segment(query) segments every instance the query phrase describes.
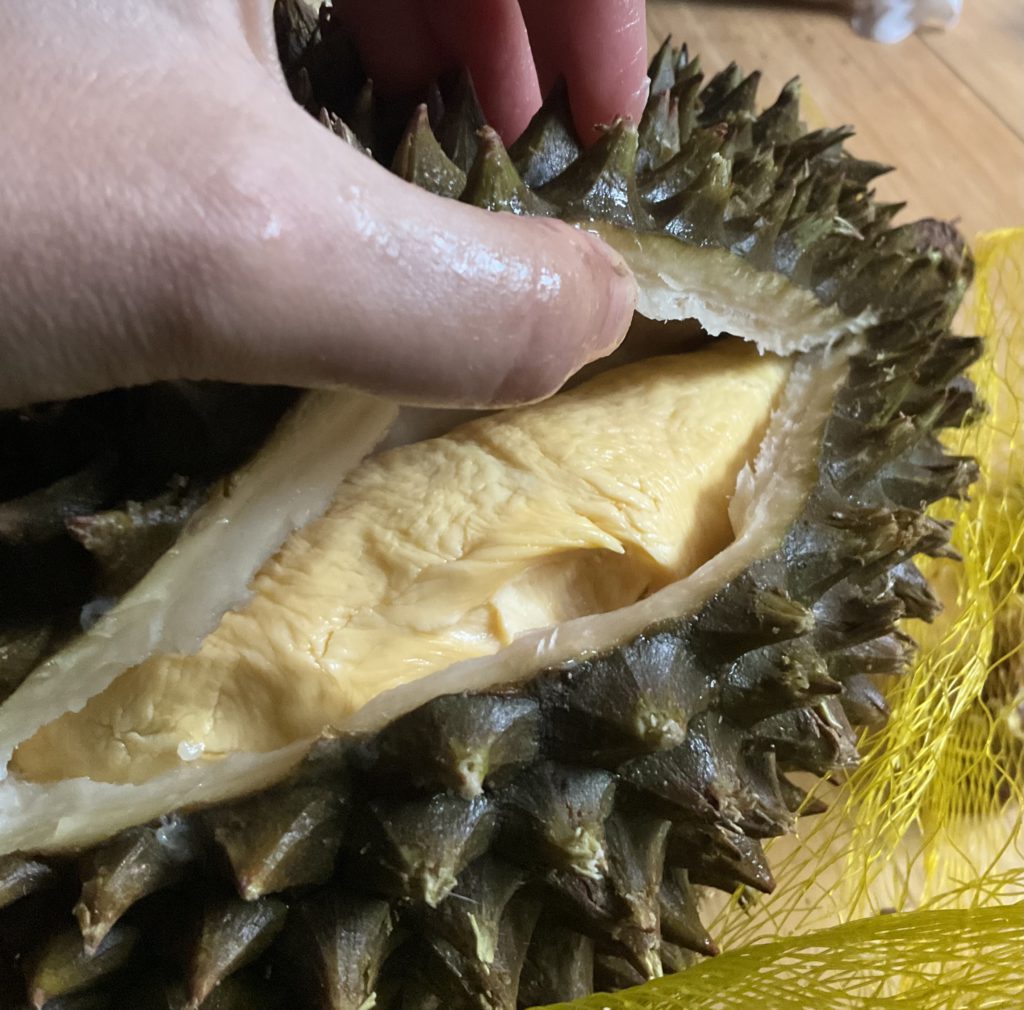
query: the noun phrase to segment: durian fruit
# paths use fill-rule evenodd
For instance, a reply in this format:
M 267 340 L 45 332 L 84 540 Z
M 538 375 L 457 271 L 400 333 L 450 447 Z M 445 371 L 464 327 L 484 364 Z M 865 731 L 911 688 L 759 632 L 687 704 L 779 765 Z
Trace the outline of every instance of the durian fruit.
M 644 310 L 657 317 L 697 317 L 707 334 L 682 354 L 636 340 L 549 402 L 459 423 L 442 412 L 408 410 L 356 393 L 310 393 L 281 424 L 255 459 L 215 494 L 143 580 L 83 636 L 35 670 L 0 709 L 0 907 L 0 1000 L 12 1007 L 508 1010 L 636 984 L 716 951 L 698 913 L 704 889 L 770 891 L 774 882 L 761 845 L 815 807 L 792 775 L 838 776 L 856 762 L 856 731 L 877 696 L 872 677 L 900 672 L 912 645 L 899 619 L 932 616 L 938 604 L 912 559 L 948 554 L 949 527 L 925 514 L 930 502 L 965 493 L 976 473 L 972 460 L 946 455 L 935 432 L 965 422 L 976 406 L 963 372 L 979 343 L 948 332 L 971 265 L 953 230 L 930 222 L 896 227 L 866 187 L 879 170 L 842 150 L 848 131 L 802 131 L 795 85 L 759 114 L 751 78 L 732 68 L 704 83 L 695 61 L 666 44 L 651 64 L 652 94 L 640 126 L 617 122 L 592 149 L 580 149 L 557 91 L 510 152 L 483 123 L 467 80 L 417 111 L 391 154 L 387 111 L 334 60 L 342 44 L 329 16 L 282 2 L 277 20 L 285 69 L 298 97 L 338 136 L 389 160 L 410 181 L 493 210 L 560 216 L 605 235 L 637 270 Z

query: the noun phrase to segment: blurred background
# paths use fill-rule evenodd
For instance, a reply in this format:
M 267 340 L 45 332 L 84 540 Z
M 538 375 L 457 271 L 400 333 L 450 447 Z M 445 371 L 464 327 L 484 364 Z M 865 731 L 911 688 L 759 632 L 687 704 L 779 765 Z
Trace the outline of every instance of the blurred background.
M 762 69 L 761 102 L 769 105 L 783 84 L 798 71 L 804 86 L 804 118 L 810 126 L 855 124 L 858 135 L 847 145 L 857 156 L 898 166 L 900 171 L 877 180 L 880 199 L 909 201 L 905 219 L 929 216 L 958 220 L 967 237 L 984 230 L 1024 224 L 1024 0 L 965 0 L 959 24 L 947 31 L 924 29 L 891 46 L 859 36 L 850 25 L 851 3 L 841 0 L 793 0 L 787 4 L 750 0 L 648 0 L 650 44 L 655 48 L 667 34 L 700 55 L 707 71 L 715 72 L 734 59 L 746 71 Z

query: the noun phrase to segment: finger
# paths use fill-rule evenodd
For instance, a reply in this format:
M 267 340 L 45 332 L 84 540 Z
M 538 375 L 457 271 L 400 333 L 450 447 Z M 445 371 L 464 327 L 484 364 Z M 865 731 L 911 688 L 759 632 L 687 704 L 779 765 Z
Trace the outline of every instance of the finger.
M 466 67 L 470 72 L 486 118 L 508 144 L 516 139 L 540 106 L 541 95 L 526 27 L 517 0 L 424 0 L 424 8 L 439 46 L 445 48 L 450 68 Z
M 365 72 L 385 94 L 414 95 L 431 83 L 447 68 L 447 55 L 438 44 L 421 0 L 376 0 L 369 4 L 362 0 L 340 0 L 332 7 L 334 14 L 354 38 Z
M 608 352 L 622 339 L 632 314 L 636 286 L 619 258 L 596 239 L 559 222 L 493 214 L 424 193 L 354 151 L 281 98 L 281 106 L 260 131 L 249 127 L 244 152 L 230 157 L 230 196 L 221 196 L 215 221 L 221 248 L 202 317 L 206 333 L 193 342 L 190 376 L 318 386 L 344 382 L 409 402 L 488 405 L 527 401 L 549 394 L 583 363 Z
M 643 0 L 542 0 L 520 0 L 535 58 L 542 92 L 546 94 L 561 76 L 566 78 L 575 125 L 581 137 L 589 143 L 598 136 L 597 125 L 606 124 L 620 116 L 627 116 L 638 122 L 643 109 L 648 87 L 646 72 L 647 58 L 645 17 Z

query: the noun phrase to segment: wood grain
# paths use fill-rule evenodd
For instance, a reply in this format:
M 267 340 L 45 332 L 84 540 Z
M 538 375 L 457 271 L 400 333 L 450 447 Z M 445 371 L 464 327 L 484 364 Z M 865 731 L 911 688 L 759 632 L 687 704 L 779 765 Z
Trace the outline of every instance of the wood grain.
M 959 24 L 950 32 L 930 32 L 920 36 L 925 45 L 941 59 L 954 74 L 962 80 L 1024 141 L 1024 2 L 1020 0 L 966 0 L 966 10 Z
M 799 4 L 783 7 L 730 0 L 651 0 L 648 5 L 648 23 L 652 44 L 671 34 L 678 44 L 685 40 L 712 73 L 734 59 L 746 69 L 760 68 L 764 73 L 762 99 L 767 104 L 789 77 L 799 74 L 805 86 L 805 118 L 812 121 L 855 124 L 858 134 L 849 147 L 859 156 L 899 166 L 899 171 L 877 181 L 880 199 L 908 201 L 907 218 L 929 216 L 959 220 L 965 234 L 1024 223 L 1024 138 L 1016 132 L 1015 98 L 1024 105 L 1024 42 L 1016 46 L 1009 34 L 998 44 L 1017 56 L 1001 69 L 1006 81 L 983 88 L 986 38 L 1001 21 L 988 14 L 970 29 L 971 43 L 959 51 L 956 31 L 968 29 L 971 3 L 1020 5 L 1021 0 L 966 0 L 968 12 L 962 25 L 940 44 L 948 48 L 940 52 L 935 37 L 915 36 L 897 46 L 886 46 L 855 36 L 844 17 L 825 5 Z M 1016 88 L 1000 106 L 995 91 L 1011 89 Z

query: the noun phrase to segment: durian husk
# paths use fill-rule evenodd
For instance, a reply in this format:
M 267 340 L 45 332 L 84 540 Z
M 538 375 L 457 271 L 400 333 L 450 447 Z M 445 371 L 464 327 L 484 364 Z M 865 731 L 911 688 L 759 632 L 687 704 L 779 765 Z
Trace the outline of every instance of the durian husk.
M 286 755 L 241 755 L 179 779 L 98 792 L 96 782 L 40 787 L 10 779 L 0 788 L 4 857 L 0 869 L 0 985 L 38 1005 L 52 999 L 120 1006 L 249 1006 L 256 977 L 261 1001 L 275 1007 L 514 1008 L 523 1000 L 543 1002 L 641 982 L 715 950 L 698 910 L 701 888 L 770 890 L 775 885 L 760 842 L 789 830 L 808 799 L 793 774 L 840 775 L 857 764 L 854 728 L 874 704 L 873 677 L 899 673 L 911 648 L 899 620 L 932 617 L 938 606 L 912 558 L 948 555 L 949 526 L 923 513 L 932 501 L 964 494 L 976 474 L 970 459 L 946 455 L 936 433 L 971 416 L 975 397 L 959 373 L 980 352 L 977 340 L 950 336 L 948 328 L 971 267 L 950 230 L 927 224 L 893 229 L 865 186 L 878 169 L 842 152 L 845 131 L 801 132 L 794 85 L 766 113 L 756 113 L 753 79 L 731 68 L 702 87 L 695 61 L 666 45 L 651 64 L 652 96 L 640 128 L 618 122 L 590 151 L 580 152 L 557 92 L 510 153 L 481 124 L 467 80 L 432 124 L 426 108 L 415 115 L 397 149 L 396 168 L 413 181 L 495 210 L 560 214 L 617 242 L 637 268 L 651 304 L 706 314 L 712 327 L 758 325 L 743 336 L 797 356 L 786 402 L 731 503 L 736 542 L 691 576 L 621 612 L 583 619 L 523 639 L 490 659 L 469 661 L 374 700 L 334 736 Z M 238 552 L 231 577 L 211 589 L 173 557 L 161 562 L 136 590 L 158 613 L 140 644 L 128 606 L 110 612 L 105 633 L 85 638 L 0 708 L 0 739 L 8 750 L 68 706 L 67 671 L 75 671 L 71 708 L 173 634 L 196 640 L 239 595 L 249 573 L 291 527 L 325 503 L 326 467 L 335 481 L 383 435 L 390 406 L 360 400 L 360 433 L 329 451 L 301 425 L 337 423 L 337 402 L 317 393 L 235 486 L 262 518 L 255 549 Z M 286 2 L 278 10 L 286 73 L 298 95 L 327 127 L 381 156 L 388 146 L 367 87 L 350 103 L 328 57 L 340 44 L 328 10 L 315 22 Z M 208 520 L 221 506 L 242 535 L 242 502 L 229 500 L 204 514 L 178 551 L 204 555 L 221 544 Z M 283 443 L 306 453 L 299 502 L 282 510 L 271 495 L 287 456 Z M 726 316 L 730 300 L 677 298 L 693 276 L 734 288 L 741 312 Z M 179 622 L 162 616 L 171 587 L 214 593 Z M 779 300 L 778 316 L 750 317 L 767 292 Z

